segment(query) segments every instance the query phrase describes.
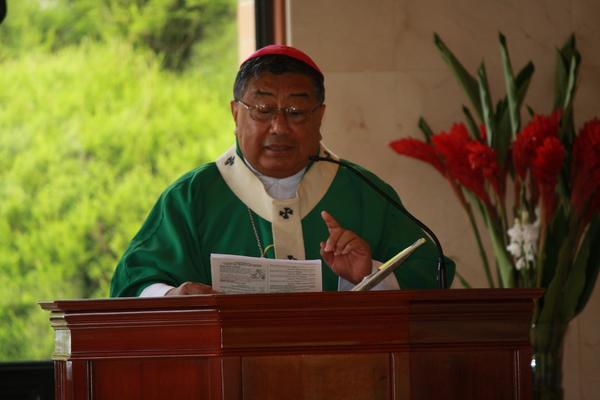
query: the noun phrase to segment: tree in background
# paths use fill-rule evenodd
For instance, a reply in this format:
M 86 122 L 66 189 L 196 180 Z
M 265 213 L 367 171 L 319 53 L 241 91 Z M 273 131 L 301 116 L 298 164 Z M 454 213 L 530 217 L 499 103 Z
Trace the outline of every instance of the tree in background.
M 228 106 L 236 66 L 235 1 L 131 0 L 24 0 L 10 3 L 8 16 L 0 28 L 0 229 L 0 360 L 36 359 L 49 358 L 52 351 L 52 335 L 47 314 L 39 309 L 36 301 L 60 298 L 107 297 L 109 282 L 117 260 L 161 191 L 181 174 L 199 164 L 213 159 L 233 142 L 233 127 Z

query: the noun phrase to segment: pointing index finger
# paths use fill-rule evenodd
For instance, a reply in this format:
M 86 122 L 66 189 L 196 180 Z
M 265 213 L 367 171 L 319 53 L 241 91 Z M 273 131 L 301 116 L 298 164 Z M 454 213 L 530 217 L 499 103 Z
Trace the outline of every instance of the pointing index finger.
M 321 216 L 327 226 L 329 230 L 334 229 L 341 228 L 340 224 L 326 211 L 324 209 L 321 213 Z

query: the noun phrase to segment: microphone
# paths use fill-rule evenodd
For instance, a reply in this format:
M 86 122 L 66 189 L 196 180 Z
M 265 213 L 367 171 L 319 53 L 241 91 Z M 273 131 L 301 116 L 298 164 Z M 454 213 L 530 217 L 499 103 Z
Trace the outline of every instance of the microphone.
M 445 260 L 442 247 L 438 239 L 431 229 L 405 209 L 401 204 L 378 187 L 360 171 L 348 163 L 341 160 L 335 160 L 331 158 L 316 156 L 310 156 L 309 160 L 316 162 L 321 161 L 329 162 L 337 164 L 346 168 L 357 176 L 371 187 L 375 191 L 406 216 L 420 227 L 434 243 L 437 249 L 438 255 L 437 275 L 438 287 L 441 289 L 447 289 L 447 272 Z

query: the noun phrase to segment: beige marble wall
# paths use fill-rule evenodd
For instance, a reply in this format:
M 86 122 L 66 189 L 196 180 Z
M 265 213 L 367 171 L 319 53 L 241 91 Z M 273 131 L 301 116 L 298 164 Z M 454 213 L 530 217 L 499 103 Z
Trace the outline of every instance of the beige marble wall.
M 255 17 L 254 12 L 255 4 L 254 0 L 238 0 L 237 13 L 238 37 L 238 59 L 240 62 L 244 60 L 255 51 L 256 47 Z
M 437 32 L 472 73 L 484 58 L 495 99 L 504 94 L 498 43 L 498 30 L 507 36 L 513 65 L 519 67 L 532 59 L 537 69 L 526 102 L 536 110 L 548 112 L 551 108 L 555 47 L 562 45 L 571 32 L 575 32 L 583 59 L 576 105 L 577 125 L 595 115 L 600 115 L 600 0 L 547 0 L 543 1 L 499 0 L 289 0 L 289 43 L 306 50 L 326 73 L 327 109 L 323 131 L 325 141 L 340 155 L 368 167 L 389 182 L 397 189 L 405 204 L 438 233 L 448 255 L 456 259 L 464 275 L 475 286 L 484 287 L 485 283 L 470 226 L 447 184 L 432 168 L 413 160 L 399 157 L 386 147 L 387 142 L 399 137 L 420 135 L 416 126 L 419 116 L 425 116 L 435 130 L 446 130 L 453 121 L 461 120 L 460 106 L 467 101 L 433 45 L 433 31 Z M 567 399 L 594 399 L 600 382 L 600 290 L 596 290 L 587 310 L 571 324 L 566 346 L 564 385 Z

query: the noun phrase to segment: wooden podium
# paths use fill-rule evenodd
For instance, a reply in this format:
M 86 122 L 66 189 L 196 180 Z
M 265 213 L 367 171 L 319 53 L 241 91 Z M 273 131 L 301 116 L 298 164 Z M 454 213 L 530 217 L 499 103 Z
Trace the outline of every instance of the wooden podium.
M 415 399 L 528 399 L 532 398 L 530 359 L 529 329 L 534 299 L 542 295 L 540 290 L 510 289 L 451 290 L 321 293 L 250 295 L 202 295 L 198 296 L 132 299 L 70 300 L 41 303 L 42 308 L 51 312 L 50 319 L 56 333 L 55 366 L 57 399 Z

